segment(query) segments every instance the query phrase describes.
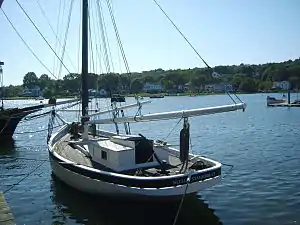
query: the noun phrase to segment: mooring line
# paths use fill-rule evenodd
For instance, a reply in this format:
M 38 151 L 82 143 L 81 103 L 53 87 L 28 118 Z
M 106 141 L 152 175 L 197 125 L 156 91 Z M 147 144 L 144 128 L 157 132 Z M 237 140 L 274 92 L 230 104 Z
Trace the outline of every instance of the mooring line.
M 42 162 L 32 171 L 24 177 L 21 179 L 15 184 L 14 184 L 9 188 L 3 192 L 4 194 L 8 192 L 14 188 L 15 186 L 19 184 L 33 173 L 45 163 L 45 161 Z
M 230 174 L 231 174 L 232 171 L 234 167 L 234 165 L 222 163 L 222 165 L 230 167 L 230 169 L 228 171 L 222 178 L 223 179 Z
M 11 157 L 3 156 L 5 157 L 1 157 L 0 160 L 5 159 L 10 159 L 25 160 L 40 161 L 45 162 L 49 162 L 49 160 L 37 159 L 30 158 L 18 157 Z
M 14 134 L 31 134 L 36 133 L 43 132 L 48 130 L 48 128 L 39 130 L 34 131 L 22 132 L 14 132 Z M 62 126 L 63 125 L 59 125 L 52 128 L 57 128 Z
M 187 192 L 188 186 L 190 182 L 190 177 L 188 177 L 187 180 L 187 182 L 184 193 L 182 197 L 179 205 L 177 210 L 175 218 L 173 222 L 173 225 L 176 225 L 178 217 L 182 207 L 183 202 Z

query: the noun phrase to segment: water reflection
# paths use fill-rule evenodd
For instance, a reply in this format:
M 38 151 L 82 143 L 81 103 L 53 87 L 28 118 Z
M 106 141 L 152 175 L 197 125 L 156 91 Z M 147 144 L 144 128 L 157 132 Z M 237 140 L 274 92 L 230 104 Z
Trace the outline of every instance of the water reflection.
M 14 154 L 15 150 L 15 140 L 12 138 L 8 138 L 6 139 L 0 139 L 0 144 L 1 142 L 0 149 L 0 156 L 3 155 L 7 156 L 12 155 Z
M 97 197 L 80 192 L 66 185 L 53 175 L 52 176 L 51 183 L 52 199 L 54 207 L 52 222 L 56 224 L 66 224 L 71 222 L 82 224 L 101 224 L 105 225 L 130 224 L 134 225 L 137 224 L 163 224 L 165 225 L 173 223 L 179 203 L 179 201 L 167 202 L 146 202 L 128 200 L 123 201 L 113 198 Z M 204 224 L 209 225 L 222 224 L 219 219 L 209 207 L 206 203 L 194 196 L 188 196 L 185 200 L 178 218 L 177 224 Z

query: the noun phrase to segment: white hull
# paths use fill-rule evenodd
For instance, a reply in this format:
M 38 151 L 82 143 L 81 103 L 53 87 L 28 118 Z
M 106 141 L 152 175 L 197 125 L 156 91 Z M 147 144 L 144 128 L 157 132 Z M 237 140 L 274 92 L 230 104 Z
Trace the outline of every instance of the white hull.
M 99 195 L 108 195 L 128 197 L 134 196 L 139 197 L 147 196 L 160 197 L 174 197 L 183 195 L 185 191 L 186 185 L 181 185 L 173 187 L 163 188 L 137 188 L 124 186 L 92 179 L 88 177 L 73 172 L 62 167 L 57 161 L 51 160 L 51 166 L 54 174 L 61 180 L 68 185 L 74 188 L 87 193 Z M 198 191 L 215 185 L 219 183 L 222 177 L 220 176 L 200 182 L 197 182 L 189 184 L 186 193 L 187 194 L 197 193 Z
M 216 166 L 200 171 L 190 172 L 188 175 L 190 181 L 187 185 L 186 182 L 187 174 L 176 175 L 173 182 L 179 182 L 178 185 L 170 185 L 166 187 L 151 188 L 127 186 L 123 184 L 119 184 L 115 181 L 119 179 L 121 180 L 134 181 L 147 180 L 154 183 L 160 180 L 166 179 L 166 177 L 145 177 L 143 178 L 119 174 L 112 173 L 86 167 L 81 165 L 77 165 L 57 154 L 53 149 L 55 147 L 55 143 L 59 141 L 61 137 L 65 135 L 67 126 L 65 126 L 55 134 L 51 138 L 48 146 L 51 165 L 52 170 L 55 176 L 56 176 L 66 184 L 74 188 L 87 193 L 99 195 L 109 195 L 129 197 L 129 196 L 144 197 L 175 197 L 182 196 L 186 191 L 186 194 L 192 194 L 204 189 L 215 185 L 221 181 L 221 174 L 212 176 L 214 177 L 206 179 L 207 173 L 215 173 L 215 171 L 221 169 L 221 164 L 212 160 L 201 157 L 201 158 L 211 162 Z M 109 177 L 114 177 L 113 182 L 104 181 Z M 105 180 L 100 180 L 102 175 Z M 67 168 L 69 164 L 71 170 Z M 200 176 L 205 176 L 201 178 Z

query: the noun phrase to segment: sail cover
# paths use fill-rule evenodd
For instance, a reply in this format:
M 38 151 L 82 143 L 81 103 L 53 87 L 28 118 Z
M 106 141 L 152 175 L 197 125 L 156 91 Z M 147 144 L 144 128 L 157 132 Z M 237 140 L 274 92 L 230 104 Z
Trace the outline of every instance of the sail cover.
M 0 9 L 1 7 L 4 0 L 0 0 Z

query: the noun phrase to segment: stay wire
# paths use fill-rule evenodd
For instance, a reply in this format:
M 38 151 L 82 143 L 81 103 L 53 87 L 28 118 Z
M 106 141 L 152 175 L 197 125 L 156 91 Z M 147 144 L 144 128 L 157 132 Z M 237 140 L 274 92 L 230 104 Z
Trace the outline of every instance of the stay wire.
M 128 75 L 129 80 L 131 80 L 131 74 L 129 66 L 125 52 L 123 46 L 119 33 L 116 23 L 115 17 L 113 12 L 112 1 L 108 0 L 106 0 L 109 11 L 114 28 L 119 48 L 120 51 L 124 62 L 125 68 L 127 72 L 127 77 Z M 120 85 L 121 83 L 122 77 L 120 73 L 119 77 Z
M 82 17 L 81 19 L 82 14 L 80 13 L 79 24 L 79 28 L 78 33 L 79 37 L 78 38 L 78 44 L 77 59 L 77 65 L 78 73 L 80 73 L 80 51 L 81 43 L 80 39 L 81 35 L 81 25 Z M 79 4 L 80 11 L 81 13 L 82 9 L 82 2 L 81 0 Z
M 31 53 L 39 62 L 49 73 L 50 74 L 55 78 L 57 79 L 57 76 L 54 75 L 54 73 L 52 73 L 48 67 L 44 64 L 34 52 L 26 42 L 19 32 L 18 31 L 11 21 L 8 17 L 6 13 L 4 12 L 3 8 L 0 8 L 2 11 L 4 16 L 5 16 L 9 23 L 12 27 L 16 33 L 25 45 L 27 48 Z
M 185 40 L 198 56 L 202 61 L 208 68 L 213 70 L 214 69 L 210 67 L 197 51 L 190 42 L 187 38 L 180 30 L 178 27 L 172 20 L 168 15 L 162 8 L 158 3 L 156 0 L 153 0 L 155 3 L 167 18 L 172 24 L 175 28 L 181 35 Z
M 62 4 L 62 0 L 60 0 L 59 3 L 58 17 L 56 27 L 56 31 L 57 35 L 59 33 L 58 31 L 60 19 Z M 56 67 L 56 58 L 54 55 L 53 62 L 53 73 L 55 73 Z M 59 38 L 59 36 L 56 40 L 55 44 L 55 48 L 53 49 L 57 50 L 57 46 Z
M 94 73 L 96 73 L 95 66 L 94 58 L 93 47 L 92 35 L 90 34 L 92 34 L 91 29 L 91 24 L 90 20 L 91 22 L 90 16 L 91 12 L 91 8 L 89 7 L 88 15 L 89 19 L 88 27 L 90 35 L 89 41 L 91 53 L 91 58 L 90 63 L 91 63 L 90 67 L 92 68 Z
M 104 18 L 103 16 L 103 21 L 105 36 L 107 44 L 108 50 L 108 54 L 109 54 L 108 56 L 111 62 L 112 71 L 110 72 L 114 72 L 114 65 L 112 56 L 111 52 L 110 43 L 109 45 L 108 35 L 105 22 Z
M 66 0 L 61 0 L 60 0 L 60 16 L 57 21 L 57 30 L 56 32 L 58 36 L 58 40 L 62 40 L 63 33 L 63 29 L 59 29 L 63 27 L 64 21 L 64 15 L 66 15 L 65 11 L 66 7 Z M 59 56 L 60 54 L 60 49 L 56 40 L 55 52 L 56 51 Z M 54 70 L 57 74 L 60 66 L 59 62 L 58 61 L 56 66 L 55 64 Z M 54 62 L 56 62 L 56 57 L 54 54 Z M 61 2 L 62 1 L 62 4 Z
M 94 21 L 92 24 L 93 13 L 93 9 L 94 7 L 93 2 L 95 1 L 91 1 L 89 5 L 89 12 L 88 17 L 89 15 L 89 30 L 90 36 L 91 52 L 93 72 L 95 74 L 97 74 L 97 69 L 96 50 L 93 53 L 93 48 L 95 45 L 95 50 L 96 48 L 97 40 L 96 42 L 94 35 L 97 32 L 92 32 L 92 30 L 95 31 L 95 26 Z M 94 55 L 95 53 L 95 61 L 94 59 Z
M 62 45 L 58 37 L 58 36 L 50 22 L 50 21 L 45 12 L 42 6 L 41 5 L 39 0 L 37 0 L 37 3 L 40 9 L 48 24 L 51 29 L 52 32 L 56 39 L 56 44 L 57 46 L 57 42 L 62 48 Z M 74 65 L 68 53 L 67 52 L 67 56 L 74 70 L 76 70 Z M 56 49 L 56 45 L 55 48 L 53 49 Z
M 108 55 L 108 52 L 106 42 L 106 38 L 104 28 L 104 21 L 101 2 L 102 1 L 98 0 L 97 2 L 98 4 L 96 5 L 98 5 L 97 9 L 99 21 L 100 30 L 102 41 L 103 54 L 104 56 L 103 60 L 106 68 L 106 72 L 109 73 L 111 72 L 110 67 Z
M 164 141 L 166 141 L 171 134 L 182 120 L 183 118 L 183 117 L 178 120 L 178 121 L 173 127 L 168 134 L 163 140 Z
M 68 17 L 67 25 L 65 33 L 64 42 L 62 50 L 62 54 L 61 61 L 62 63 L 64 59 L 64 56 L 66 49 L 67 38 L 70 24 L 72 12 L 74 0 L 72 0 L 70 4 L 70 7 Z M 60 78 L 62 68 L 62 64 L 60 64 L 60 66 L 58 75 Z M 75 66 L 74 69 L 76 72 Z M 69 70 L 68 72 L 70 73 Z
M 17 3 L 23 12 L 30 21 L 35 28 L 46 43 L 51 50 L 55 55 L 64 67 L 68 72 L 69 73 L 71 73 L 60 58 L 59 57 L 52 47 L 44 36 L 36 25 L 30 17 L 22 6 L 19 2 L 20 1 L 16 0 Z
M 98 36 L 98 40 L 96 42 L 96 50 L 99 62 L 100 75 L 101 74 L 105 73 L 104 72 L 104 71 L 102 67 L 102 59 L 101 61 L 102 48 L 101 44 L 99 44 L 99 49 L 98 51 L 97 43 L 102 43 L 101 42 L 101 31 L 99 23 L 100 22 L 96 22 L 96 25 L 97 29 L 94 29 L 97 31 L 97 35 L 95 31 L 95 34 L 97 38 Z M 99 21 L 100 21 L 99 12 L 99 4 L 95 4 L 97 5 L 96 9 L 97 9 L 95 13 L 96 14 L 95 18 Z M 103 63 L 105 63 L 104 60 Z
M 109 0 L 106 0 L 108 7 L 111 18 L 114 28 L 118 43 L 119 43 L 119 47 L 121 51 L 122 56 L 124 61 L 125 66 L 128 74 L 130 74 L 130 71 L 128 63 L 123 46 L 121 39 L 119 35 L 118 29 L 116 23 L 115 18 L 113 14 L 112 7 Z

